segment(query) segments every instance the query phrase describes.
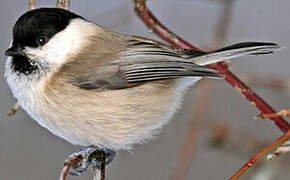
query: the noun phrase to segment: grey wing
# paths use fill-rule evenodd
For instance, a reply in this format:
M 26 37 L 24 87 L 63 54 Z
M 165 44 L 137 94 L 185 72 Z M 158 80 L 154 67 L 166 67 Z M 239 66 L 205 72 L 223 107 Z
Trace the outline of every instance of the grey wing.
M 160 42 L 138 37 L 133 37 L 127 40 L 126 47 L 114 56 L 115 60 L 107 60 L 111 63 L 106 63 L 102 65 L 92 66 L 88 67 L 89 71 L 83 73 L 73 80 L 73 83 L 77 86 L 84 89 L 120 89 L 135 86 L 150 81 L 170 79 L 174 79 L 188 76 L 203 77 L 220 77 L 220 75 L 215 71 L 206 67 L 198 65 L 190 61 L 191 58 L 202 54 L 203 53 L 190 50 L 181 49 L 161 43 Z
M 128 41 L 128 46 L 126 51 L 121 52 L 122 61 L 120 61 L 120 69 L 121 73 L 126 80 L 130 83 L 134 83 L 150 81 L 156 80 L 171 79 L 183 77 L 187 76 L 212 77 L 220 77 L 220 74 L 213 70 L 206 67 L 197 65 L 190 60 L 191 58 L 205 54 L 202 52 L 178 48 L 161 43 L 157 41 L 141 38 L 136 37 Z
M 120 69 L 124 78 L 130 83 L 134 83 L 150 81 L 157 80 L 171 79 L 189 76 L 204 77 L 204 76 L 211 77 L 220 77 L 220 75 L 215 72 L 215 71 L 205 67 L 198 66 L 193 63 L 189 62 L 181 62 L 177 61 L 159 62 L 153 61 L 151 62 L 142 63 L 138 63 L 127 65 L 121 66 Z

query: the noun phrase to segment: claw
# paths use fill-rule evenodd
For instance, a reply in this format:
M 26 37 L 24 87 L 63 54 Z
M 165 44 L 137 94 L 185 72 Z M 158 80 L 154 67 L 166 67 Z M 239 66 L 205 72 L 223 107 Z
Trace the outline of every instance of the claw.
M 103 160 L 104 156 L 106 157 L 105 164 L 106 165 L 110 164 L 113 160 L 116 154 L 114 151 L 108 149 L 105 149 L 97 151 L 93 152 L 95 153 L 99 153 L 100 155 L 100 157 L 98 158 L 92 157 L 94 158 L 90 158 L 90 162 L 94 170 L 95 169 L 100 169 L 101 166 L 103 162 L 102 163 L 102 158 Z
M 113 160 L 116 155 L 116 152 L 113 151 L 109 149 L 105 149 L 105 151 L 104 151 L 106 154 L 106 165 L 110 164 Z
M 75 164 L 73 164 L 69 171 L 69 174 L 73 176 L 80 176 L 86 171 L 90 164 L 91 166 L 92 164 L 93 169 L 96 169 L 100 167 L 102 163 L 102 160 L 101 160 L 104 154 L 106 157 L 106 165 L 111 163 L 114 158 L 116 154 L 114 151 L 107 149 L 101 149 L 95 146 L 91 145 L 84 148 L 80 151 L 74 153 L 70 155 L 69 155 L 68 159 L 65 160 L 65 163 L 70 163 L 71 161 L 72 160 L 76 158 L 81 157 L 82 160 Z M 99 158 L 91 157 L 91 156 L 96 154 L 96 153 L 100 154 L 101 158 Z

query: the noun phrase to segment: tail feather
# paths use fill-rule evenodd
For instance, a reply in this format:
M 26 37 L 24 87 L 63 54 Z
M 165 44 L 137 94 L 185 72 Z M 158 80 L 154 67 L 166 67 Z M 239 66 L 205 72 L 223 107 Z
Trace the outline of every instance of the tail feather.
M 273 43 L 263 42 L 243 42 L 245 43 L 240 43 L 236 44 L 210 52 L 207 52 L 199 56 L 192 58 L 193 62 L 201 66 L 210 64 L 230 59 L 247 55 L 252 55 L 269 54 L 274 52 L 275 51 L 280 49 L 280 48 L 277 44 Z

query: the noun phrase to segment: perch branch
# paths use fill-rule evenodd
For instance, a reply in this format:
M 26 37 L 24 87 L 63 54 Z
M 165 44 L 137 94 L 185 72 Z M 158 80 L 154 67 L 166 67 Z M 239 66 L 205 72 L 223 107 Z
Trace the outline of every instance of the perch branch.
M 146 6 L 146 0 L 133 0 L 135 12 L 147 27 L 151 30 L 157 34 L 166 41 L 171 44 L 178 47 L 201 51 L 198 48 L 190 44 L 172 32 L 159 22 Z M 274 109 L 269 105 L 243 82 L 230 71 L 225 63 L 222 62 L 210 65 L 211 68 L 215 69 L 225 76 L 225 80 L 238 90 L 241 93 L 254 105 L 263 113 L 276 113 Z M 281 131 L 286 132 L 290 127 L 287 121 L 280 117 L 273 117 L 271 119 Z

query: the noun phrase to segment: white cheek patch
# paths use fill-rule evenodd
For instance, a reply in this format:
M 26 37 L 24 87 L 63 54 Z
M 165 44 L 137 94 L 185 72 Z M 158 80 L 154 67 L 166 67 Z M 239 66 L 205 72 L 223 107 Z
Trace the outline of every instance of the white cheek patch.
M 66 58 L 71 49 L 71 39 L 69 38 L 69 34 L 64 32 L 60 32 L 56 34 L 44 45 L 45 46 L 35 48 L 25 47 L 24 51 L 28 56 L 30 59 L 34 59 L 39 61 L 43 61 L 55 64 L 59 64 L 66 60 Z
M 67 60 L 72 54 L 76 54 L 82 50 L 87 42 L 88 37 L 95 35 L 96 31 L 96 25 L 81 19 L 73 19 L 65 29 L 55 34 L 44 46 L 36 48 L 26 47 L 24 51 L 28 56 L 29 58 L 41 61 L 48 61 L 48 63 L 58 64 L 58 65 L 62 64 L 67 61 Z

